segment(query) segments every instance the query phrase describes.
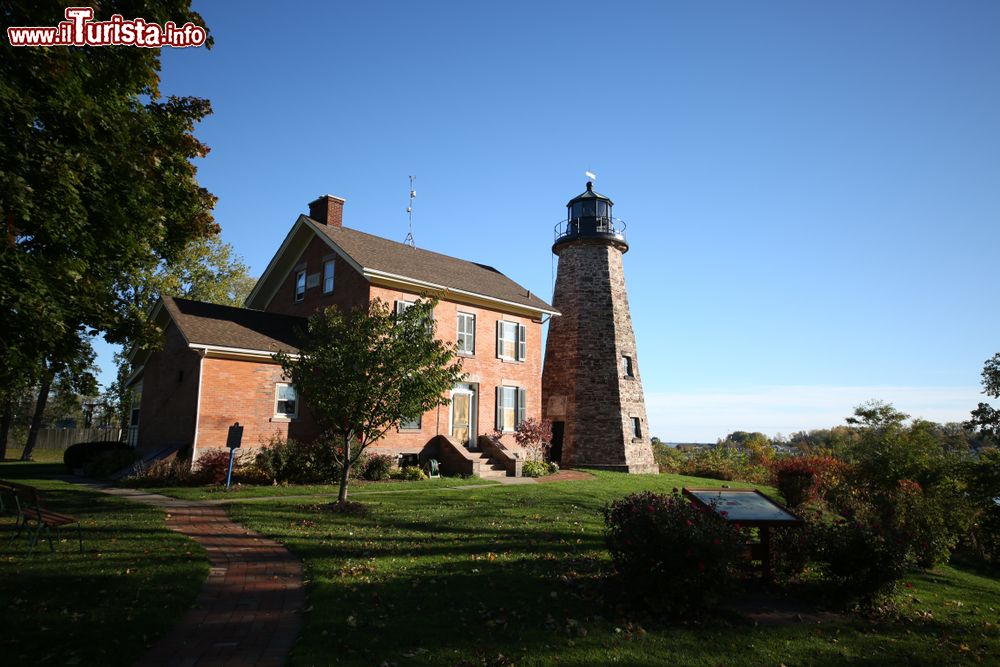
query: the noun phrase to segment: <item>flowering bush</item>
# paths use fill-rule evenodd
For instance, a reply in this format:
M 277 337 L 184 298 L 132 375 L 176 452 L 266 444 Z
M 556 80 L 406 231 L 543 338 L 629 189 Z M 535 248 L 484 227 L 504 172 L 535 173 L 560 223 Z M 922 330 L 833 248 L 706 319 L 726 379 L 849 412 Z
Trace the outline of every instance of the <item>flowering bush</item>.
M 735 580 L 735 562 L 741 548 L 740 528 L 721 519 L 713 512 L 694 505 L 675 491 L 668 495 L 647 492 L 635 493 L 604 507 L 605 537 L 616 570 L 637 594 L 646 595 L 649 601 L 678 611 L 710 605 L 718 600 Z

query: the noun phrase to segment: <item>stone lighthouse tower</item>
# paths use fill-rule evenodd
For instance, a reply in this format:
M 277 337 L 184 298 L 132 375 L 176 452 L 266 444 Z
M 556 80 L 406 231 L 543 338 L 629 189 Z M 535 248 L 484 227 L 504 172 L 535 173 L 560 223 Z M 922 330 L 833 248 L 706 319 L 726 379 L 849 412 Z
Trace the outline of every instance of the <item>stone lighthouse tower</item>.
M 557 225 L 553 253 L 560 257 L 552 305 L 563 314 L 550 320 L 542 377 L 543 417 L 553 421 L 553 457 L 565 466 L 584 466 L 633 473 L 654 473 L 658 471 L 652 453 L 636 347 L 625 284 L 622 257 L 628 249 L 624 223 L 612 217 L 612 200 L 595 192 L 589 181 L 585 192 L 569 201 L 567 220 Z

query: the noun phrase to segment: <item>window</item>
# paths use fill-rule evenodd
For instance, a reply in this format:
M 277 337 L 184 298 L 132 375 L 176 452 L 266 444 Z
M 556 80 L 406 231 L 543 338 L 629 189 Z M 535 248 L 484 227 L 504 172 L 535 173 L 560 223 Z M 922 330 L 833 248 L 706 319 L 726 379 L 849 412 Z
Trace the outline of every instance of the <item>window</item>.
M 476 316 L 473 314 L 459 312 L 457 316 L 457 328 L 458 332 L 457 337 L 458 353 L 466 355 L 474 355 L 475 351 L 475 330 Z
M 414 305 L 414 302 L 399 300 L 397 300 L 395 306 L 395 314 L 399 315 L 409 308 Z
M 524 361 L 526 357 L 526 327 L 515 322 L 497 321 L 497 357 L 505 360 Z
M 297 417 L 297 393 L 292 385 L 285 383 L 276 383 L 275 402 L 275 416 L 288 418 Z
M 639 439 L 642 438 L 642 434 L 640 418 L 636 417 L 631 417 L 632 422 L 633 438 Z
M 300 302 L 304 300 L 304 298 L 306 287 L 306 271 L 303 270 L 296 273 L 295 286 L 295 301 Z
M 324 262 L 323 271 L 323 293 L 328 294 L 334 292 L 334 274 L 335 264 L 334 260 L 328 260 Z
M 400 421 L 398 429 L 402 430 L 421 430 L 421 421 L 422 417 L 418 416 L 417 418 L 409 421 L 405 420 Z
M 499 386 L 497 392 L 496 428 L 504 432 L 512 432 L 526 419 L 526 392 L 523 388 L 507 386 Z
M 622 355 L 623 372 L 625 377 L 630 378 L 634 378 L 634 374 L 633 367 L 632 357 L 627 355 Z

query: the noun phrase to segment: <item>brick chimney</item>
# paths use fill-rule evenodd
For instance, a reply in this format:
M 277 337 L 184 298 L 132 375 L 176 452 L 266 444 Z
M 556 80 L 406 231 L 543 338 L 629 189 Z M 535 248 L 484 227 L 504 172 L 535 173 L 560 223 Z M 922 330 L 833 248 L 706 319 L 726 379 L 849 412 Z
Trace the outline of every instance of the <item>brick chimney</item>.
M 342 222 L 343 208 L 345 200 L 342 198 L 327 194 L 321 196 L 309 204 L 309 217 L 320 223 L 335 227 L 342 227 Z

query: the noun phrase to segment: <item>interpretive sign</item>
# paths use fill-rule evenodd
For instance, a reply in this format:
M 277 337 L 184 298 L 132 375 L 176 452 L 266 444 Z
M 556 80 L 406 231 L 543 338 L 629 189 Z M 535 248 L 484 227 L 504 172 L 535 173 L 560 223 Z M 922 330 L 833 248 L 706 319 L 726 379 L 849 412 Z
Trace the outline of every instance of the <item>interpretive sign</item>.
M 755 489 L 689 488 L 684 488 L 681 492 L 694 503 L 714 512 L 729 523 L 738 524 L 743 527 L 756 528 L 760 541 L 749 545 L 752 560 L 760 561 L 765 581 L 772 582 L 771 528 L 780 527 L 802 527 L 803 519 Z
M 728 521 L 751 527 L 761 526 L 801 525 L 802 519 L 789 510 L 755 489 L 688 488 L 684 488 L 682 493 L 696 503 L 713 511 Z

